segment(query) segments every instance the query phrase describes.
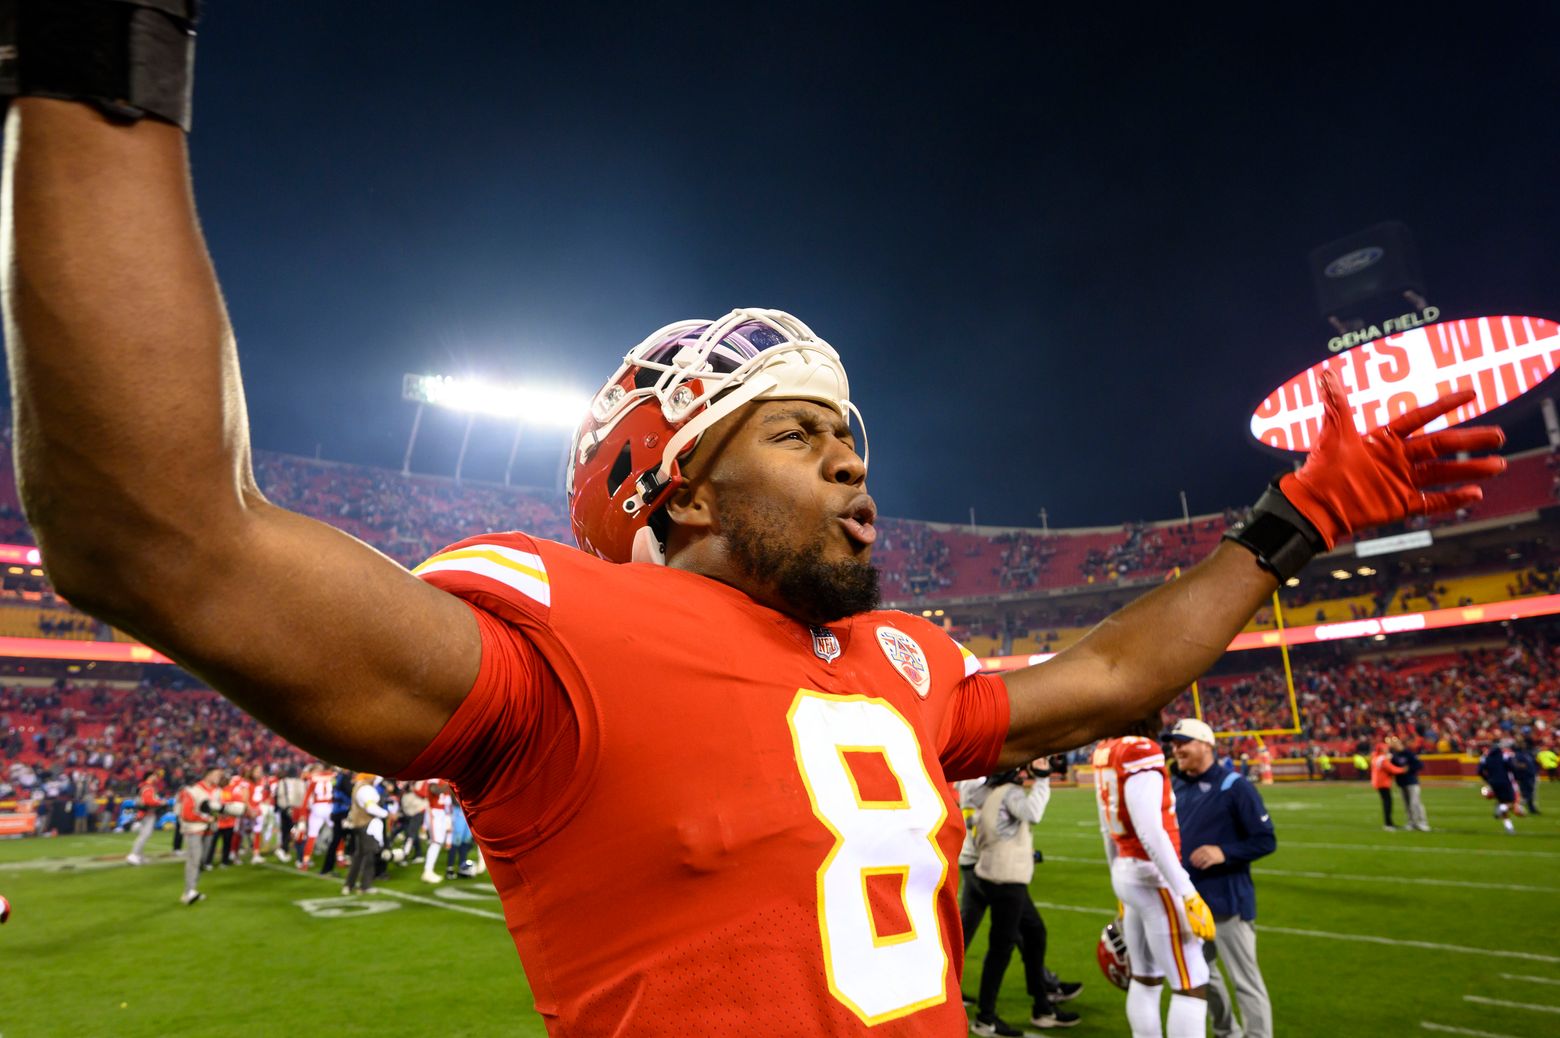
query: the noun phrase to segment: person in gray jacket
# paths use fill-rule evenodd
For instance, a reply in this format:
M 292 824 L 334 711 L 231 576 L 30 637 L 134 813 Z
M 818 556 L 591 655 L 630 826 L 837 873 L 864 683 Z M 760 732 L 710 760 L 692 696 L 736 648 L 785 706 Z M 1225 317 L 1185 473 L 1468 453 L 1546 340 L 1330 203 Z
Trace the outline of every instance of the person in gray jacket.
M 977 1035 L 1019 1036 L 1024 1032 L 996 1016 L 996 1000 L 1015 945 L 1019 948 L 1025 971 L 1027 990 L 1033 1002 L 1030 1024 L 1040 1028 L 1072 1027 L 1080 1021 L 1078 1015 L 1055 1007 L 1047 992 L 1044 961 L 1047 941 L 1046 928 L 1028 893 L 1036 861 L 1031 827 L 1042 819 L 1051 794 L 1048 762 L 1043 759 L 1024 769 L 1011 770 L 988 777 L 975 817 L 974 834 L 976 861 L 973 869 L 990 910 L 988 949 L 982 969 L 976 1017 L 970 1029 Z

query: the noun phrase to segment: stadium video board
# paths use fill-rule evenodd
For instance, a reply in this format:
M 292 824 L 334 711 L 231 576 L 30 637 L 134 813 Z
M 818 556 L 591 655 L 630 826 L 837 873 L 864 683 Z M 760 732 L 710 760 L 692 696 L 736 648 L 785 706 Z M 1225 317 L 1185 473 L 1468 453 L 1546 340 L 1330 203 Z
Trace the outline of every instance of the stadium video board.
M 1524 316 L 1487 316 L 1440 322 L 1415 328 L 1360 344 L 1323 360 L 1285 381 L 1262 400 L 1249 420 L 1252 437 L 1268 448 L 1298 452 L 1310 451 L 1320 430 L 1323 410 L 1318 380 L 1324 371 L 1333 370 L 1347 393 L 1357 428 L 1365 431 L 1450 392 L 1471 388 L 1476 394 L 1474 402 L 1426 425 L 1428 432 L 1475 419 L 1534 390 L 1560 367 L 1560 326 L 1548 319 Z

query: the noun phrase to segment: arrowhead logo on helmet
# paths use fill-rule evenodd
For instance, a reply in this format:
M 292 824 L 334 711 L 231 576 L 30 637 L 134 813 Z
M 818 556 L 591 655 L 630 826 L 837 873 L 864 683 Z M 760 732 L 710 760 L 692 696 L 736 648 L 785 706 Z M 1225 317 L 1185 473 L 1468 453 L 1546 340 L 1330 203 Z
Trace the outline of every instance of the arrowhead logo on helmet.
M 862 424 L 863 461 L 866 457 L 864 421 L 850 400 L 847 376 L 835 350 L 796 318 L 779 310 L 737 309 L 717 320 L 692 320 L 675 323 L 658 330 L 629 352 L 615 374 L 598 391 L 572 442 L 566 484 L 572 526 L 579 546 L 611 562 L 664 562 L 663 545 L 650 521 L 684 479 L 680 468 L 710 426 L 748 402 L 765 399 L 805 399 L 824 404 Z

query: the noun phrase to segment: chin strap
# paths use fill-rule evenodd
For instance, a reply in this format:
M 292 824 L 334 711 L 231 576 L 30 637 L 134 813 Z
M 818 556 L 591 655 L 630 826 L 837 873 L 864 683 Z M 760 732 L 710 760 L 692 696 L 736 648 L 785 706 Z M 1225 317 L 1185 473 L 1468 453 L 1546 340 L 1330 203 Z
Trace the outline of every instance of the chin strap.
M 648 525 L 637 530 L 632 544 L 630 562 L 665 565 L 666 561 L 660 541 Z

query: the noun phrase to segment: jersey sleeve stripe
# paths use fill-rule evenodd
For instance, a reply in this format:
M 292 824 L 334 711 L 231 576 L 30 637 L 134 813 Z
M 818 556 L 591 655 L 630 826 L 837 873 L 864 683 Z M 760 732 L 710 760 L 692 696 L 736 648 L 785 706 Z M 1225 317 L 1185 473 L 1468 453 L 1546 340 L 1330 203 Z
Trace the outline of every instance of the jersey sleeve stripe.
M 413 573 L 418 576 L 451 571 L 467 572 L 496 581 L 546 606 L 550 606 L 550 582 L 543 562 L 538 555 L 496 545 L 478 544 L 434 556 L 414 569 Z
M 967 678 L 979 672 L 981 668 L 979 658 L 963 645 L 958 645 L 964 664 L 964 676 Z
M 1159 768 L 1165 766 L 1165 759 L 1162 753 L 1151 757 L 1141 758 L 1126 762 L 1121 765 L 1123 771 L 1128 774 L 1152 768 Z

